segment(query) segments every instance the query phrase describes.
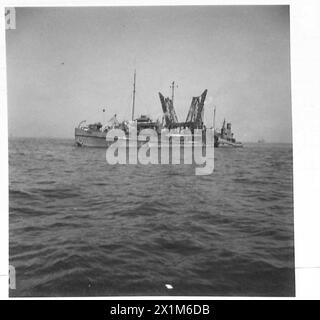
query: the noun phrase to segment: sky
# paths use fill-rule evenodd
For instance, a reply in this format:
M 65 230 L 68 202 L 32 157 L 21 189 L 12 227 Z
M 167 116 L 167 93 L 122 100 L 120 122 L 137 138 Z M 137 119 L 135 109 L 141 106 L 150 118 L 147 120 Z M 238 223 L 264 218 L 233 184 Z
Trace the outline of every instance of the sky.
M 199 96 L 204 90 L 208 90 L 205 108 L 205 123 L 211 126 L 213 122 L 213 108 L 216 107 L 216 127 L 220 127 L 224 119 L 231 123 L 236 139 L 242 141 L 256 141 L 262 138 L 269 142 L 291 142 L 290 42 L 289 6 L 191 6 L 173 7 L 116 7 L 16 8 L 16 30 L 6 30 L 6 45 L 9 136 L 28 137 L 51 137 L 74 138 L 74 128 L 84 119 L 89 123 L 99 121 L 104 122 L 116 114 L 119 120 L 131 120 L 133 77 L 135 68 L 137 73 L 135 117 L 145 114 L 155 119 L 160 118 L 162 113 L 158 92 L 171 96 L 170 84 L 174 80 L 177 85 L 174 102 L 179 121 L 185 121 L 193 96 Z

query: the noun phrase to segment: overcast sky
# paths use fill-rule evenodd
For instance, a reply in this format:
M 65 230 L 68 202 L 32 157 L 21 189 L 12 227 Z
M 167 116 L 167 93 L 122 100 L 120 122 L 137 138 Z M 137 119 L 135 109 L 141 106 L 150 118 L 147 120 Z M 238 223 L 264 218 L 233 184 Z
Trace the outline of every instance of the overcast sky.
M 274 142 L 291 142 L 290 50 L 289 6 L 213 6 L 209 7 L 177 7 L 23 8 L 16 8 L 16 30 L 6 30 L 7 57 L 9 136 L 74 137 L 74 127 L 82 120 L 103 122 L 102 108 L 106 109 L 105 119 L 109 119 L 116 113 L 120 120 L 131 119 L 133 72 L 137 70 L 136 116 L 146 114 L 154 118 L 160 117 L 162 112 L 158 94 L 159 90 L 166 96 L 170 95 L 170 84 L 174 79 L 178 86 L 175 92 L 175 107 L 180 122 L 185 120 L 192 97 L 200 95 L 204 89 L 208 89 L 207 102 L 205 112 L 206 124 L 212 124 L 213 104 L 217 109 L 216 123 L 219 128 L 224 118 L 231 122 L 236 138 L 243 141 L 256 141 L 262 138 Z

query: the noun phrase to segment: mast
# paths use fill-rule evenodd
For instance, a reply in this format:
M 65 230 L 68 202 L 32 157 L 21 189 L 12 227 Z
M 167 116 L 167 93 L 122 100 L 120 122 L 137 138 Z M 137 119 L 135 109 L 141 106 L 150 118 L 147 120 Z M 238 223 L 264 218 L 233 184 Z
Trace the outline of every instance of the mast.
M 105 108 L 102 109 L 103 113 L 103 125 L 106 125 L 105 114 L 105 110 L 106 112 Z
M 134 116 L 135 102 L 136 85 L 136 69 L 134 72 L 134 77 L 133 92 L 133 97 L 132 112 L 132 121 L 134 120 Z
M 174 98 L 174 90 L 176 86 L 176 88 L 179 87 L 175 85 L 175 81 L 173 81 L 170 87 L 172 90 L 172 104 L 173 106 Z
M 214 106 L 214 110 L 213 119 L 213 127 L 215 130 L 215 125 L 216 111 L 216 106 Z

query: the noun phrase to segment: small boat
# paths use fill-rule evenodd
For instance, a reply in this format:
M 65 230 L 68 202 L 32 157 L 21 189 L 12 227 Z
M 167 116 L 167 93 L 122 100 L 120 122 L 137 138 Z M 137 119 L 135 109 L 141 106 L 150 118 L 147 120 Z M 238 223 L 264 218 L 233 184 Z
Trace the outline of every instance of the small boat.
M 235 140 L 234 135 L 231 130 L 231 123 L 226 123 L 225 118 L 221 129 L 220 132 L 216 132 L 217 138 L 218 136 L 217 147 L 225 147 L 238 148 L 242 148 L 243 146 L 244 145 L 240 142 L 236 141 L 236 138 Z

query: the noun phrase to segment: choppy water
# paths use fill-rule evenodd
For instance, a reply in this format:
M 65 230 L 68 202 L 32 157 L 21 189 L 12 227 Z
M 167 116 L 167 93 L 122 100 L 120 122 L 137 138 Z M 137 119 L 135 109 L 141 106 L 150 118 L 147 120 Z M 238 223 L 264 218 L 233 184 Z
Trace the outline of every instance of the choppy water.
M 9 247 L 10 262 L 16 269 L 16 290 L 10 290 L 11 296 L 148 295 L 255 295 L 271 296 L 294 295 L 293 206 L 292 183 L 292 146 L 285 144 L 248 145 L 242 149 L 215 149 L 215 172 L 210 176 L 195 176 L 192 165 L 171 166 L 151 165 L 110 166 L 106 163 L 104 149 L 90 149 L 73 147 L 73 140 L 35 139 L 14 139 L 9 141 L 10 189 Z M 167 290 L 164 284 L 172 284 L 173 290 Z

